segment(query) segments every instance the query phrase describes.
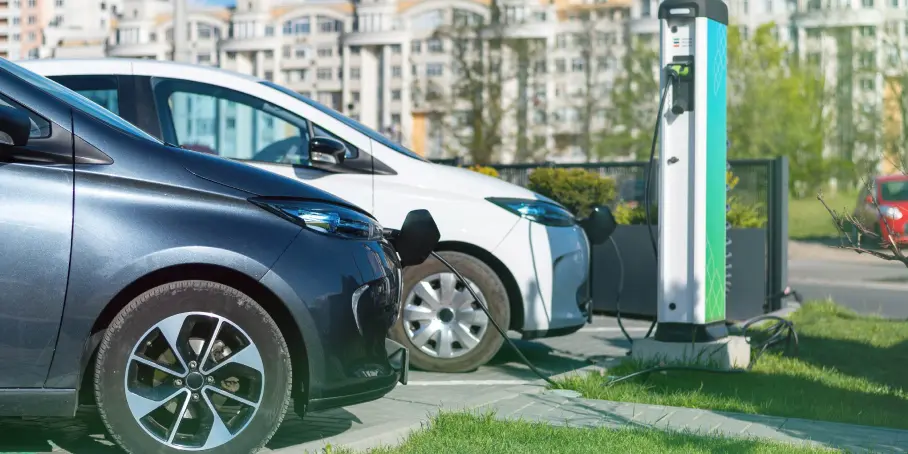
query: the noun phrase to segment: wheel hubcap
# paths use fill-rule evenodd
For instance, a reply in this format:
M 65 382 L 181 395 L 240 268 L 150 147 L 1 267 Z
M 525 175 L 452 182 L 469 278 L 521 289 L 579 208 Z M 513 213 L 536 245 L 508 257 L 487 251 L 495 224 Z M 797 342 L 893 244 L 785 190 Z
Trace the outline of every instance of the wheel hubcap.
M 465 354 L 474 349 L 481 341 L 490 322 L 480 306 L 481 302 L 476 300 L 453 273 L 440 273 L 426 277 L 414 286 L 405 302 L 402 319 L 405 332 L 413 345 L 432 357 L 443 358 L 454 358 Z M 476 285 L 468 280 L 475 293 L 484 301 L 485 297 Z
M 138 424 L 151 436 L 166 445 L 182 450 L 196 450 L 211 449 L 229 442 L 247 427 L 260 406 L 264 385 L 264 367 L 258 348 L 241 328 L 227 319 L 211 313 L 189 312 L 169 317 L 148 330 L 134 347 L 128 363 L 125 381 L 128 407 Z

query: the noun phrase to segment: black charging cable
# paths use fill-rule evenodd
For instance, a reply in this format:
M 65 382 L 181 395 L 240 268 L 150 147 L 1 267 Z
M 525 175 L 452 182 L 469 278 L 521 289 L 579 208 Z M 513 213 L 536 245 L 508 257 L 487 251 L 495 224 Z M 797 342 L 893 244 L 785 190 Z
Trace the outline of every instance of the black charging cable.
M 479 305 L 481 309 L 489 319 L 495 328 L 502 337 L 510 346 L 518 356 L 523 363 L 533 372 L 543 380 L 554 387 L 560 386 L 552 380 L 528 360 L 525 356 L 507 334 L 499 325 L 486 307 L 485 301 L 480 298 L 468 282 L 455 267 L 433 250 L 430 254 L 438 260 L 457 276 L 459 280 L 466 288 Z

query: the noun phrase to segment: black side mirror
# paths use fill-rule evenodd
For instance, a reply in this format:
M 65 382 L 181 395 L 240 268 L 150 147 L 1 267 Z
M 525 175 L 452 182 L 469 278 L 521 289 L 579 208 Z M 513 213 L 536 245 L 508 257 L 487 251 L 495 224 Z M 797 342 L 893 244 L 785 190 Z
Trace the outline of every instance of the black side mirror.
M 309 142 L 309 149 L 310 159 L 314 165 L 322 164 L 326 164 L 330 166 L 339 165 L 343 163 L 347 150 L 345 145 L 341 142 L 337 140 L 325 137 L 312 137 Z
M 609 207 L 605 206 L 600 206 L 594 208 L 591 214 L 586 218 L 579 222 L 580 226 L 584 229 L 590 241 L 593 245 L 601 244 L 608 240 L 617 228 L 617 223 Z
M 400 231 L 390 230 L 386 231 L 386 236 L 397 251 L 403 267 L 418 265 L 424 262 L 435 248 L 440 238 L 440 233 L 435 222 L 429 211 L 422 209 L 409 212 Z
M 31 130 L 31 121 L 26 113 L 20 109 L 8 106 L 0 105 L 0 146 L 23 146 L 27 144 Z

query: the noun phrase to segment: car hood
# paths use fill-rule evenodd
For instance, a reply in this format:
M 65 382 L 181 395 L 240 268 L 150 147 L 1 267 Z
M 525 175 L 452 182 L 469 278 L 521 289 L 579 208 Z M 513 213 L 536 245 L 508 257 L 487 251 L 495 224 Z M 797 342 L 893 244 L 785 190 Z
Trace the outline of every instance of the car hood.
M 469 194 L 474 194 L 483 198 L 492 197 L 504 198 L 535 199 L 555 204 L 561 206 L 557 202 L 547 197 L 520 186 L 508 182 L 501 179 L 482 174 L 468 169 L 432 163 L 426 163 L 432 170 L 423 174 L 423 178 L 437 188 L 443 188 L 462 195 L 466 189 Z
M 337 196 L 294 179 L 285 177 L 272 172 L 239 162 L 224 158 L 194 151 L 181 150 L 184 167 L 197 177 L 260 197 L 282 197 L 315 200 L 347 206 L 367 214 L 363 209 Z

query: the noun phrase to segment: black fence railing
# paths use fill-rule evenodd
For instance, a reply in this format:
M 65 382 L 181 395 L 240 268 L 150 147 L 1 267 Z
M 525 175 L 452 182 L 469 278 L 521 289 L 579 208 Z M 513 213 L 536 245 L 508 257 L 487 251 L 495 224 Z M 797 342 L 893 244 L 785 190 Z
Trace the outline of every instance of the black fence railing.
M 730 194 L 742 202 L 752 204 L 766 221 L 766 257 L 765 312 L 781 309 L 781 294 L 787 285 L 788 191 L 788 162 L 786 157 L 773 159 L 729 160 L 730 170 L 739 181 Z M 497 164 L 489 166 L 498 170 L 500 179 L 525 187 L 529 186 L 529 177 L 535 169 L 548 167 L 552 168 L 583 169 L 615 180 L 617 192 L 616 203 L 634 201 L 641 203 L 644 199 L 644 184 L 648 162 L 598 162 L 590 163 Z M 658 200 L 659 183 L 658 164 L 651 175 L 651 200 Z M 433 162 L 446 165 L 463 166 L 467 164 L 460 159 L 434 160 Z

